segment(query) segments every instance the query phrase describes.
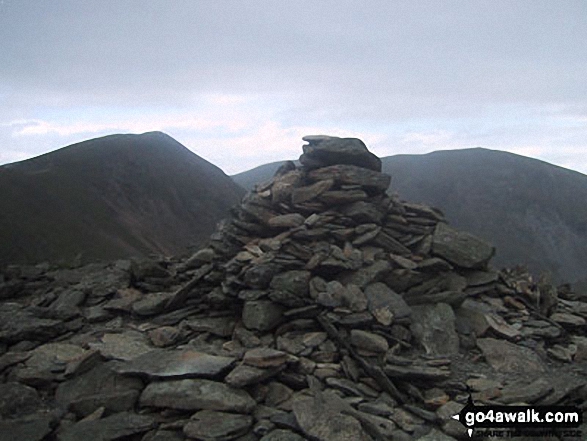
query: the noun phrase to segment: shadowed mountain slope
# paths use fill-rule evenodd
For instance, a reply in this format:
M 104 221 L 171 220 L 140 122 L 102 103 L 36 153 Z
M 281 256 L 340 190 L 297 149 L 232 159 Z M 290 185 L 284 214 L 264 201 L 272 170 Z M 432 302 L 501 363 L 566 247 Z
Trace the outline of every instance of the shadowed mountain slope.
M 54 261 L 70 261 L 81 253 L 83 260 L 110 259 L 151 253 L 174 254 L 185 252 L 188 246 L 197 245 L 208 238 L 218 220 L 227 215 L 230 207 L 240 201 L 244 191 L 219 169 L 195 154 L 169 136 L 158 131 L 139 135 L 113 135 L 81 142 L 32 159 L 0 167 L 0 263 L 31 263 L 45 260 Z
M 441 151 L 423 155 L 398 155 L 382 158 L 383 171 L 392 176 L 391 191 L 397 192 L 402 199 L 428 204 L 442 209 L 452 225 L 485 238 L 496 246 L 497 253 L 493 263 L 503 266 L 526 264 L 534 272 L 551 271 L 556 280 L 573 282 L 587 279 L 587 207 L 587 176 L 537 160 L 509 153 L 479 148 Z M 271 163 L 234 176 L 235 182 L 248 187 L 250 183 L 268 179 L 281 163 Z

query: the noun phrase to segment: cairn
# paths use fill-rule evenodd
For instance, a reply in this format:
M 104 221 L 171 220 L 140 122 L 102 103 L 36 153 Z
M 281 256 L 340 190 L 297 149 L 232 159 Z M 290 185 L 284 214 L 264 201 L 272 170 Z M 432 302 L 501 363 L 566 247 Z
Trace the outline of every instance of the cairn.
M 10 433 L 11 439 L 55 439 L 66 441 L 83 439 L 184 440 L 452 440 L 467 437 L 465 428 L 453 419 L 470 397 L 478 404 L 569 404 L 585 406 L 587 395 L 587 300 L 566 287 L 557 290 L 544 279 L 537 284 L 520 270 L 497 271 L 489 266 L 495 249 L 482 239 L 450 227 L 439 210 L 388 194 L 391 177 L 381 172 L 381 161 L 358 139 L 321 136 L 306 136 L 299 167 L 287 161 L 270 181 L 258 184 L 220 225 L 207 246 L 183 261 L 120 262 L 107 266 L 64 271 L 36 270 L 36 277 L 23 278 L 23 269 L 11 268 L 0 282 L 0 295 L 8 299 L 0 308 L 0 370 L 3 374 L 0 433 Z

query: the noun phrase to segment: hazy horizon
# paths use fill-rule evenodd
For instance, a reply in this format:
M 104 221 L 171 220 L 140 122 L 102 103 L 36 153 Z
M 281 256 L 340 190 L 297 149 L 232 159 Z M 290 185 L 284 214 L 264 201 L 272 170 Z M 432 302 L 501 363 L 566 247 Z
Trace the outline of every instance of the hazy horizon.
M 105 0 L 98 3 L 82 0 L 57 0 L 50 2 L 4 0 L 0 2 L 0 150 L 0 165 L 27 159 L 73 143 L 113 133 L 138 133 L 161 130 L 231 175 L 268 162 L 299 157 L 303 135 L 320 133 L 361 138 L 376 155 L 384 156 L 478 147 L 517 153 L 587 174 L 587 40 L 587 4 L 581 1 L 555 3 L 548 1 L 423 1 L 401 2 L 301 1 L 284 4 L 265 0 L 209 2 L 205 1 Z

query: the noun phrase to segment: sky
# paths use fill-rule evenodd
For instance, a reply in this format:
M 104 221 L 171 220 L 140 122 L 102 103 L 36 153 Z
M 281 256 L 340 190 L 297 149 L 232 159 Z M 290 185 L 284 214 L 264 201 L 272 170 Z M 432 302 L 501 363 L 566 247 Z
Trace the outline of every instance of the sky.
M 79 141 L 110 134 L 163 131 L 231 175 L 268 162 L 299 157 L 304 135 L 319 134 L 361 138 L 378 156 L 425 153 L 438 150 L 484 147 L 529 156 L 587 174 L 587 3 L 583 0 L 447 0 L 282 0 L 0 0 L 0 164 L 27 159 Z

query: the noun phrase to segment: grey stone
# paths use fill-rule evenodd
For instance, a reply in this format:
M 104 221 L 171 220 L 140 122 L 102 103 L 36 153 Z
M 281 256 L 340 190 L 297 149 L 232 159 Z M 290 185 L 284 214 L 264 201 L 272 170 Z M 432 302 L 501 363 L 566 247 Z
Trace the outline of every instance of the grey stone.
M 471 234 L 453 229 L 446 224 L 441 222 L 436 227 L 433 237 L 432 249 L 433 253 L 441 257 L 458 266 L 465 268 L 478 268 L 483 269 L 494 254 L 495 250 L 490 244 L 479 238 Z
M 181 335 L 181 332 L 176 327 L 168 326 L 164 326 L 151 330 L 148 334 L 151 342 L 155 347 L 161 348 L 169 346 L 177 342 Z
M 333 179 L 326 179 L 324 180 L 320 180 L 311 185 L 302 187 L 295 188 L 292 193 L 292 204 L 300 204 L 304 202 L 310 201 L 328 190 L 332 187 L 334 183 Z
M 15 418 L 36 412 L 42 407 L 42 402 L 35 388 L 13 382 L 0 384 L 0 417 L 5 418 Z
M 299 226 L 303 224 L 305 220 L 305 217 L 298 213 L 292 213 L 288 214 L 280 215 L 274 217 L 269 220 L 269 226 L 273 228 L 294 228 Z
M 146 434 L 140 441 L 184 441 L 184 436 L 180 432 L 173 430 L 155 430 L 157 431 L 152 431 Z
M 20 304 L 12 303 L 0 303 L 0 342 L 12 344 L 27 340 L 46 342 L 66 331 L 64 323 L 60 320 L 37 317 L 31 309 L 24 309 Z
M 152 429 L 157 425 L 153 417 L 145 415 L 139 415 L 128 412 L 121 412 L 102 419 L 81 421 L 66 429 L 58 435 L 58 441 L 77 441 L 84 440 L 109 441 L 142 433 Z
M 114 362 L 100 365 L 81 375 L 59 384 L 55 394 L 55 399 L 58 405 L 67 410 L 71 410 L 82 417 L 90 414 L 102 406 L 110 412 L 119 412 L 133 408 L 143 387 L 142 381 L 137 378 L 128 378 L 116 373 L 113 369 Z
M 324 441 L 366 441 L 370 439 L 361 426 L 358 420 L 350 416 L 344 414 L 328 405 L 319 397 L 311 398 L 300 399 L 294 402 L 293 409 L 297 423 L 304 433 L 312 439 L 318 439 Z
M 282 321 L 284 308 L 271 301 L 263 300 L 259 300 L 257 301 L 249 301 L 245 302 L 242 315 L 243 323 L 246 328 L 261 331 L 268 331 L 274 328 Z
M 541 377 L 531 382 L 522 381 L 511 384 L 509 384 L 501 390 L 501 396 L 495 400 L 505 404 L 522 403 L 532 404 L 552 392 L 554 388 L 551 381 Z
M 198 332 L 207 332 L 222 337 L 228 337 L 232 335 L 236 323 L 234 318 L 228 316 L 226 317 L 203 317 L 187 320 L 186 323 L 187 327 L 192 330 Z
M 198 410 L 203 409 L 244 413 L 249 412 L 254 408 L 256 403 L 246 391 L 232 388 L 222 383 L 201 379 L 184 379 L 150 383 L 141 394 L 140 401 L 140 406 L 159 407 L 187 410 Z
M 130 330 L 123 333 L 119 333 L 106 334 L 101 338 L 101 342 L 97 343 L 92 343 L 89 345 L 91 349 L 96 349 L 107 359 L 131 360 L 145 353 L 150 352 L 154 348 L 150 345 L 148 337 L 141 332 Z
M 350 335 L 350 343 L 358 349 L 370 352 L 381 353 L 385 352 L 389 349 L 389 345 L 386 339 L 382 336 L 365 331 L 356 329 L 352 329 Z
M 243 363 L 251 366 L 263 368 L 270 367 L 275 367 L 284 365 L 290 358 L 289 354 L 270 348 L 265 347 L 263 348 L 256 348 L 249 350 L 244 354 Z
M 509 342 L 490 338 L 484 338 L 482 339 L 477 339 L 477 345 L 482 351 L 487 361 L 496 371 L 504 373 L 517 373 L 525 375 L 531 375 L 545 372 L 544 364 L 536 353 L 527 348 L 519 346 Z
M 366 223 L 381 224 L 384 215 L 375 204 L 365 201 L 358 201 L 341 207 L 341 212 L 355 221 L 359 223 Z
M 289 292 L 300 298 L 304 298 L 308 297 L 309 287 L 309 283 L 311 276 L 311 272 L 302 270 L 292 270 L 274 276 L 270 284 L 270 289 Z
M 366 191 L 379 192 L 383 192 L 388 188 L 392 178 L 388 175 L 352 165 L 334 165 L 313 170 L 308 174 L 308 178 L 313 181 L 321 181 L 329 179 L 333 179 L 338 184 L 361 185 Z
M 371 283 L 381 280 L 385 275 L 391 271 L 391 264 L 386 260 L 376 260 L 373 264 L 355 271 L 343 274 L 338 280 L 346 285 L 351 284 L 356 285 L 363 289 Z
M 186 378 L 207 378 L 211 379 L 219 377 L 226 373 L 236 363 L 236 359 L 231 357 L 217 356 L 191 350 L 173 350 L 157 349 L 141 355 L 129 361 L 119 364 L 116 369 L 118 373 L 129 375 L 135 375 L 151 379 Z
M 429 433 L 421 437 L 417 438 L 417 441 L 456 441 L 456 439 L 444 433 L 437 429 L 432 429 Z
M 51 415 L 43 414 L 38 414 L 34 415 L 30 415 L 24 418 L 14 419 L 0 420 L 0 441 L 13 441 L 17 440 L 30 441 L 42 441 L 52 431 L 52 427 L 55 423 L 54 419 Z
M 140 316 L 150 316 L 155 315 L 164 311 L 168 303 L 173 296 L 173 293 L 159 292 L 161 293 L 153 293 L 145 295 L 144 297 L 137 301 L 132 304 L 132 311 L 136 314 Z
M 332 206 L 350 203 L 367 199 L 368 197 L 367 193 L 362 190 L 354 189 L 356 190 L 332 190 L 326 191 L 319 196 L 319 200 L 329 206 Z
M 257 384 L 277 375 L 282 370 L 282 366 L 263 368 L 261 368 L 244 364 L 240 364 L 229 373 L 224 380 L 229 385 L 236 388 L 241 388 L 253 384 Z
M 184 426 L 183 431 L 188 437 L 202 440 L 229 441 L 245 434 L 251 427 L 253 423 L 252 417 L 247 415 L 243 415 L 207 410 L 203 410 L 193 415 L 188 423 Z
M 289 430 L 281 429 L 275 429 L 263 436 L 259 441 L 304 441 L 303 437 Z
M 455 316 L 451 307 L 448 304 L 442 303 L 434 305 L 412 306 L 412 321 L 410 329 L 418 343 L 425 349 L 428 354 L 435 355 L 453 355 L 458 353 L 459 349 L 459 339 L 455 329 Z
M 300 157 L 300 163 L 308 168 L 315 168 L 338 164 L 348 164 L 366 168 L 377 172 L 381 172 L 381 161 L 377 156 L 370 152 L 362 141 L 356 138 L 343 138 L 320 135 L 303 137 L 309 144 L 303 146 L 303 153 Z
M 87 351 L 78 346 L 66 343 L 48 343 L 38 347 L 31 351 L 30 356 L 24 363 L 23 367 L 15 370 L 16 378 L 20 381 L 32 385 L 43 385 L 58 379 L 58 375 L 64 372 L 67 363 L 72 361 L 82 356 Z
M 374 316 L 378 322 L 386 326 L 390 325 L 394 319 L 403 319 L 411 316 L 411 308 L 407 305 L 402 296 L 396 293 L 383 283 L 379 282 L 371 284 L 366 287 L 365 292 L 368 302 L 368 309 Z
M 441 381 L 449 378 L 451 374 L 450 370 L 431 366 L 421 365 L 398 366 L 389 364 L 384 367 L 384 371 L 392 378 L 403 379 L 407 380 L 414 379 L 433 381 Z

